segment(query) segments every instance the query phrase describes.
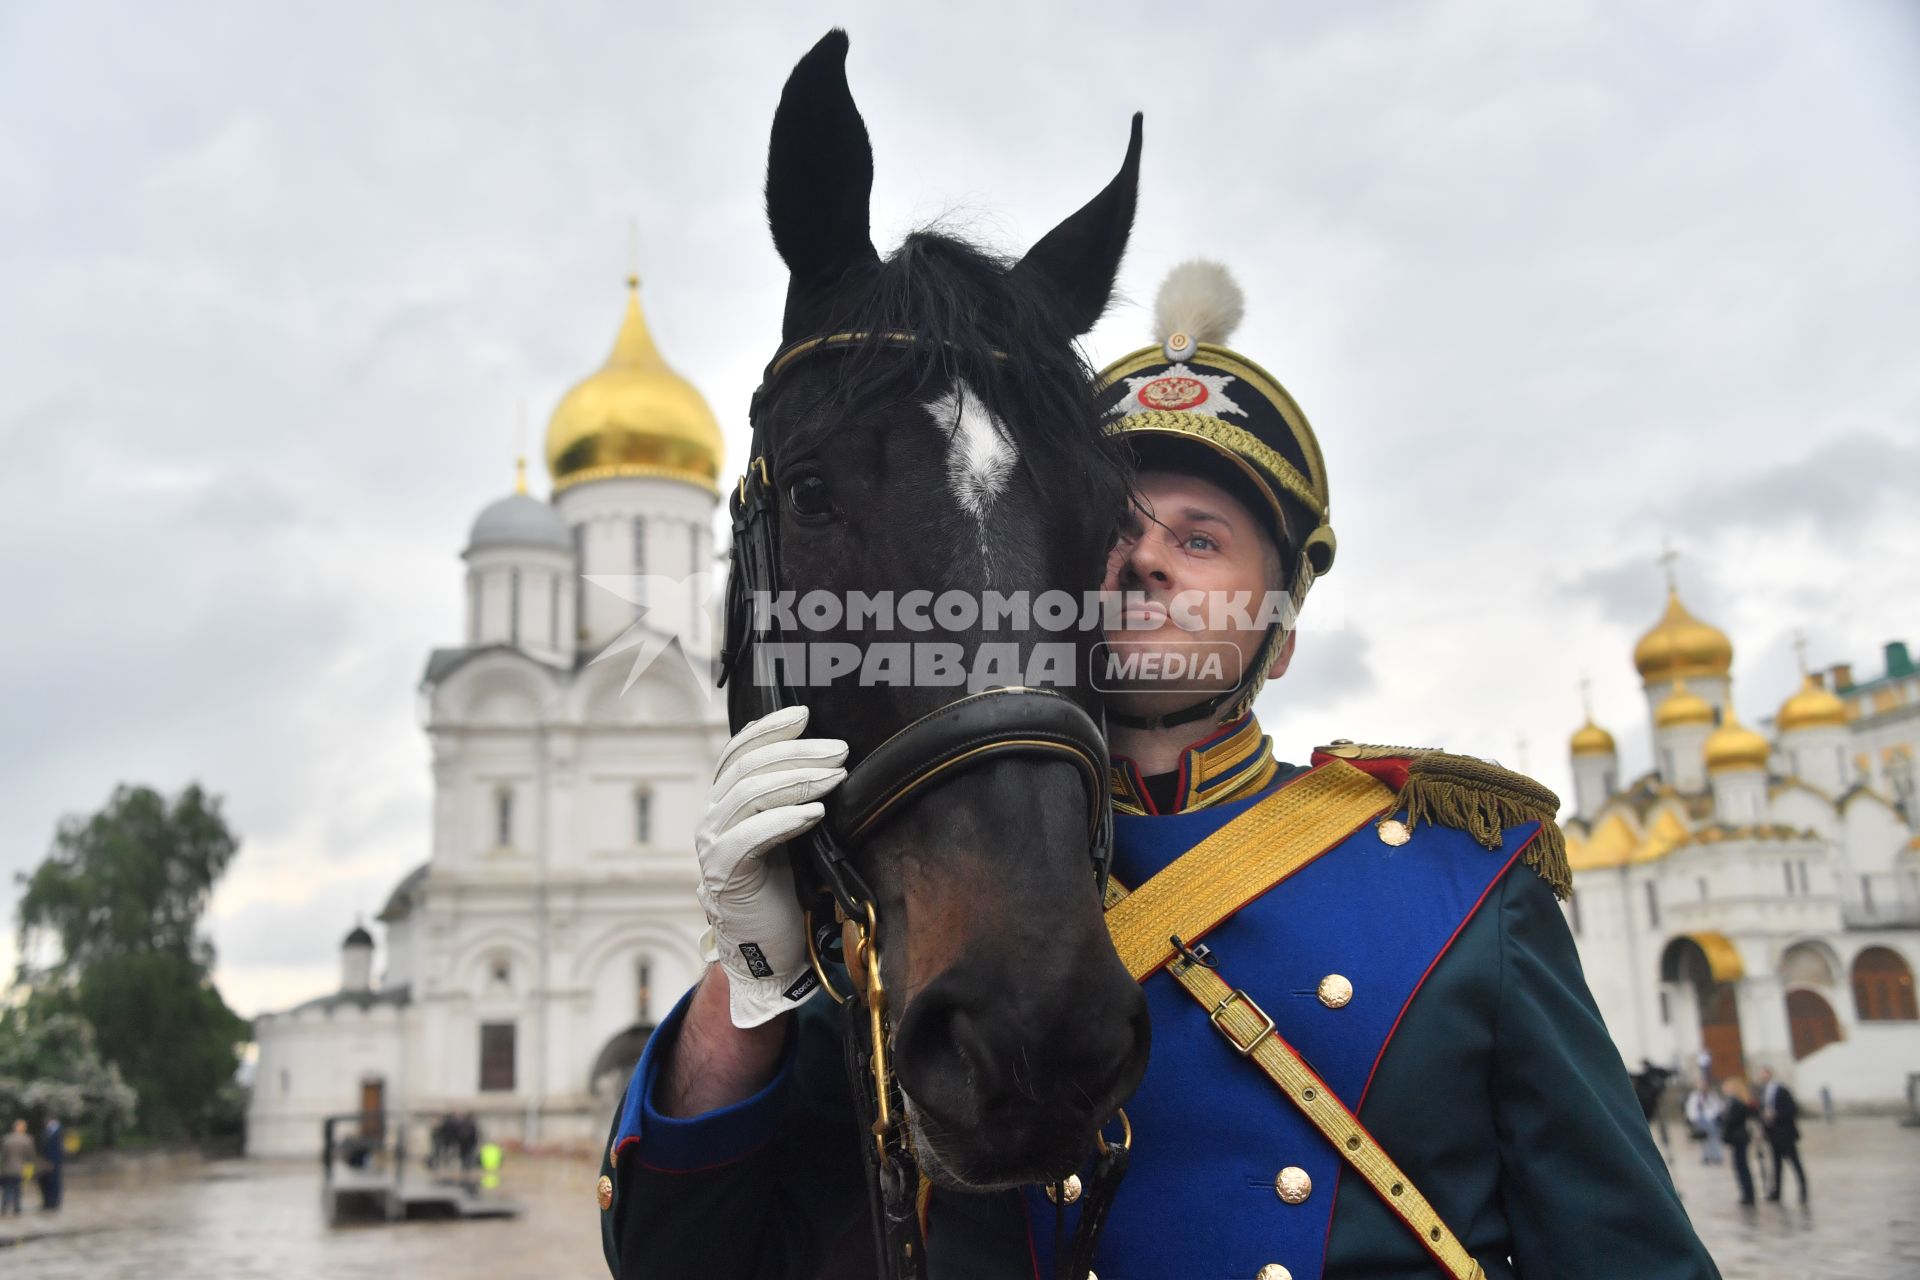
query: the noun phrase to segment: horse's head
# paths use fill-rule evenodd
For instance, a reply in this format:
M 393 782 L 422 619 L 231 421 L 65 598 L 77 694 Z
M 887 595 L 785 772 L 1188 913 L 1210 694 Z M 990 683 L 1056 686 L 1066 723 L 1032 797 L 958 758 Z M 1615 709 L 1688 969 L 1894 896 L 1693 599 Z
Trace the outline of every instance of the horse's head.
M 779 587 L 796 592 L 809 667 L 799 696 L 812 707 L 811 733 L 846 738 L 856 763 L 902 726 L 984 685 L 1052 684 L 1098 717 L 1095 696 L 1078 677 L 1099 628 L 1063 628 L 1043 609 L 985 617 L 987 601 L 1094 593 L 1127 488 L 1126 467 L 1102 434 L 1088 371 L 1074 344 L 1106 308 L 1133 216 L 1140 136 L 1138 117 L 1120 175 L 1014 264 L 996 259 L 947 236 L 919 232 L 883 261 L 868 238 L 871 146 L 844 79 L 845 35 L 832 32 L 791 73 L 774 120 L 766 196 L 772 234 L 790 273 L 784 341 L 854 334 L 771 375 L 756 409 L 756 449 L 770 470 Z M 878 944 L 894 1029 L 894 1061 L 922 1168 L 946 1184 L 986 1187 L 1062 1177 L 1090 1152 L 1097 1129 L 1140 1081 L 1149 1045 L 1145 1002 L 1108 942 L 1089 853 L 1091 820 L 1104 809 L 1104 780 L 1042 757 L 1011 755 L 941 772 L 853 841 L 853 861 L 878 905 Z M 844 605 L 890 593 L 891 606 L 853 620 Z M 753 690 L 735 685 L 735 723 L 754 709 Z M 807 613 L 809 592 L 843 607 Z M 834 676 L 834 649 L 861 662 Z

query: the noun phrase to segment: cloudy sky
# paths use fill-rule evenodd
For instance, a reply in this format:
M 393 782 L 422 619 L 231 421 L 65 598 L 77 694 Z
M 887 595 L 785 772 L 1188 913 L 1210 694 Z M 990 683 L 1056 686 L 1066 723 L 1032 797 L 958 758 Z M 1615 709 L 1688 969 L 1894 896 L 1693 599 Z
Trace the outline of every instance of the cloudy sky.
M 1035 5 L 906 6 L 554 4 L 56 5 L 0 2 L 0 601 L 0 906 L 65 813 L 96 808 L 118 780 L 214 788 L 246 843 L 213 911 L 222 987 L 242 1012 L 271 1008 L 332 985 L 335 942 L 427 849 L 430 781 L 414 693 L 428 648 L 460 638 L 463 536 L 476 510 L 509 487 L 519 403 L 538 435 L 556 399 L 611 343 L 635 219 L 645 301 L 662 350 L 709 395 L 739 462 L 748 393 L 775 344 L 784 277 L 758 214 L 766 129 L 786 69 L 833 22 L 852 31 L 850 73 L 877 149 L 876 239 L 945 217 L 1010 250 L 1024 247 L 1111 176 L 1134 109 L 1147 113 L 1140 216 L 1122 283 L 1146 303 L 1168 265 L 1199 252 L 1229 261 L 1251 298 L 1237 343 L 1284 379 L 1317 425 L 1329 461 L 1341 558 L 1310 604 L 1299 660 L 1261 706 L 1284 757 L 1331 737 L 1441 745 L 1521 763 L 1561 789 L 1583 673 L 1633 769 L 1648 752 L 1630 645 L 1661 609 L 1660 544 L 1672 540 L 1688 602 L 1734 635 L 1738 706 L 1758 721 L 1791 689 L 1793 632 L 1805 630 L 1813 659 L 1878 671 L 1880 643 L 1920 632 L 1920 9 L 1892 2 Z M 1089 340 L 1100 361 L 1143 342 L 1146 312 L 1123 305 Z

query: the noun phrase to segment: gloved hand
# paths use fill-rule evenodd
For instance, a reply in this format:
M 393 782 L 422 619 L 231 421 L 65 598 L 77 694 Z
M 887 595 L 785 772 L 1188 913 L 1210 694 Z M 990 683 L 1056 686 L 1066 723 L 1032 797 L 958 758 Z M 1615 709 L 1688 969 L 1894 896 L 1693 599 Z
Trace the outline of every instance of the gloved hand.
M 743 727 L 728 743 L 718 763 L 705 814 L 695 833 L 695 851 L 702 871 L 698 895 L 709 921 L 717 957 L 730 978 L 730 1019 L 740 1029 L 756 1026 L 803 1003 L 817 988 L 808 958 L 803 919 L 782 845 L 812 828 L 825 814 L 821 799 L 846 778 L 847 744 L 841 740 L 802 738 L 810 712 L 798 705 L 776 711 Z

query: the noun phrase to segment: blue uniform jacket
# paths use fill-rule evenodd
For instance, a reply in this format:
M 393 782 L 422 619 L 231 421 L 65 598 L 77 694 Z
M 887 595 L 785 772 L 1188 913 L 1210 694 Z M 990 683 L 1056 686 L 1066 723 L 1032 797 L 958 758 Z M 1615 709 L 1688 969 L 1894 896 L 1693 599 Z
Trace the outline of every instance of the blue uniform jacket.
M 1548 886 L 1520 862 L 1540 823 L 1511 826 L 1493 851 L 1462 832 L 1427 823 L 1397 847 L 1368 822 L 1207 936 L 1222 977 L 1249 992 L 1322 1079 L 1355 1112 L 1486 1270 L 1487 1276 L 1691 1279 L 1718 1275 L 1688 1222 L 1583 978 L 1568 929 Z M 1131 1167 L 1109 1217 L 1094 1270 L 1104 1280 L 1249 1280 L 1276 1262 L 1295 1280 L 1319 1277 L 1434 1277 L 1442 1274 L 1430 1256 L 1256 1066 L 1233 1052 L 1191 997 L 1163 972 L 1146 980 L 1155 1039 L 1146 1079 L 1127 1107 L 1135 1135 Z M 830 1009 L 810 1006 L 796 1021 L 781 1073 L 759 1095 L 709 1116 L 673 1121 L 650 1107 L 655 1080 L 680 1024 L 677 1009 L 648 1045 L 615 1122 L 606 1170 L 615 1194 L 602 1222 L 607 1255 L 615 1277 L 782 1277 L 863 1275 L 868 1244 L 858 1149 Z M 929 1269 L 935 1280 L 1052 1279 L 1054 1241 L 1074 1220 L 1035 1190 L 977 1198 L 936 1192 L 929 1212 Z M 1168 817 L 1117 816 L 1115 875 L 1133 888 L 1296 774 L 1283 773 L 1259 795 Z M 1301 1204 L 1282 1202 L 1274 1178 L 1286 1167 L 1305 1170 L 1313 1188 Z M 1351 983 L 1352 999 L 1336 1009 L 1317 998 L 1322 979 L 1335 973 Z

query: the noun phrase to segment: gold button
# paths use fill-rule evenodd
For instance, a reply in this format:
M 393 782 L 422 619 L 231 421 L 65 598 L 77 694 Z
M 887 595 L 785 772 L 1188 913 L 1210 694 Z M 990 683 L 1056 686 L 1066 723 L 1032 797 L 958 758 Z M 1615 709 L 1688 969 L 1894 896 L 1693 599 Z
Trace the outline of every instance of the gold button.
M 1318 999 L 1325 1006 L 1331 1009 L 1341 1008 L 1349 1003 L 1353 995 L 1353 986 L 1349 979 L 1339 974 L 1335 973 L 1327 975 L 1319 982 L 1316 993 Z
M 1261 1267 L 1256 1274 L 1256 1280 L 1292 1280 L 1290 1271 L 1279 1263 L 1270 1263 Z
M 596 1189 L 596 1197 L 599 1208 L 603 1211 L 609 1210 L 613 1200 L 613 1183 L 611 1178 L 603 1175 L 599 1178 Z
M 1336 758 L 1349 759 L 1358 757 L 1360 748 L 1348 739 L 1336 739 L 1333 743 L 1321 749 L 1323 753 Z
M 1046 1193 L 1049 1199 L 1055 1202 L 1070 1205 L 1076 1203 L 1082 1194 L 1082 1183 L 1078 1175 L 1070 1175 L 1060 1184 L 1047 1184 Z
M 1309 1198 L 1312 1188 L 1312 1181 L 1309 1174 L 1303 1169 L 1295 1166 L 1288 1166 L 1280 1171 L 1275 1180 L 1275 1188 L 1280 1200 L 1290 1205 L 1301 1204 Z
M 1405 845 L 1411 839 L 1409 827 L 1401 820 L 1388 818 L 1377 825 L 1377 834 L 1383 843 L 1395 847 Z

